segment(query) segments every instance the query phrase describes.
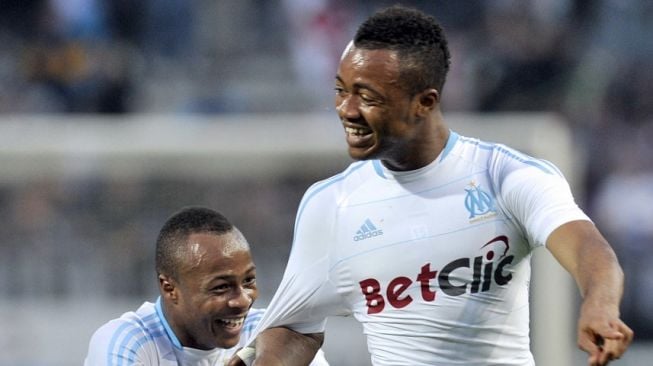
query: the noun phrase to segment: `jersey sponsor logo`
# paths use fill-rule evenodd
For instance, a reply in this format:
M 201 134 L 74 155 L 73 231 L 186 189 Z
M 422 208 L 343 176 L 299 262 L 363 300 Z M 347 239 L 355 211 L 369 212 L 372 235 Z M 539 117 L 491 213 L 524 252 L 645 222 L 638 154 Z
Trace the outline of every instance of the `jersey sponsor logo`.
M 469 215 L 470 222 L 475 222 L 486 218 L 496 216 L 496 210 L 494 200 L 492 196 L 473 181 L 469 185 L 469 189 L 465 188 L 466 194 L 464 203 Z
M 436 282 L 441 292 L 447 296 L 460 296 L 466 293 L 473 294 L 489 291 L 494 286 L 504 286 L 512 280 L 512 273 L 505 268 L 514 261 L 514 255 L 508 255 L 509 243 L 507 236 L 502 235 L 494 238 L 480 247 L 481 255 L 470 258 L 457 258 L 446 264 L 439 271 L 431 269 L 431 263 L 428 262 L 422 265 L 415 279 L 404 276 L 399 276 L 389 281 L 385 287 L 378 279 L 368 278 L 358 282 L 366 302 L 367 314 L 376 314 L 382 312 L 387 305 L 397 309 L 404 308 L 414 301 L 414 297 L 404 292 L 418 282 L 420 289 L 420 295 L 424 301 L 431 302 L 436 300 L 437 291 L 431 281 Z
M 364 222 L 356 233 L 353 238 L 354 241 L 359 241 L 367 239 L 378 236 L 383 235 L 383 230 L 379 229 L 373 224 L 369 218 Z

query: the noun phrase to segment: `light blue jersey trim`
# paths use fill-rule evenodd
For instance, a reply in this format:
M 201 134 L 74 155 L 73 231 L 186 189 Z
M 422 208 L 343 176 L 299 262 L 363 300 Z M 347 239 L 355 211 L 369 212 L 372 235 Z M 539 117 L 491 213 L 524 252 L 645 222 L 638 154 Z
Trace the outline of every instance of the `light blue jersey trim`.
M 161 304 L 161 300 L 160 295 L 157 299 L 155 306 L 157 314 L 158 314 L 161 321 L 168 336 L 171 340 L 172 344 L 178 349 L 183 349 L 183 347 L 171 328 L 164 315 L 162 309 Z
M 372 162 L 374 169 L 378 176 L 385 179 L 386 177 L 383 171 L 383 169 L 382 164 L 380 160 L 374 160 Z
M 549 163 L 523 154 L 498 144 L 487 143 L 476 140 L 465 138 L 463 142 L 477 145 L 479 149 L 488 150 L 494 150 L 524 164 L 535 167 L 547 174 L 556 174 L 561 175 L 560 171 L 556 168 L 554 168 Z
M 451 151 L 455 145 L 459 138 L 459 135 L 455 132 L 451 130 L 450 131 L 450 135 L 444 148 L 441 154 L 440 161 L 443 161 L 446 157 Z
M 251 308 L 245 320 L 245 323 L 243 329 L 241 333 L 246 333 L 248 334 L 252 332 L 256 327 L 263 316 L 265 312 L 259 309 L 255 310 Z
M 459 136 L 456 132 L 450 130 L 450 134 L 444 147 L 440 155 L 439 162 L 443 161 L 453 148 L 458 140 Z M 384 179 L 387 178 L 384 172 L 384 169 L 380 160 L 373 160 L 372 163 L 375 171 L 378 176 Z
M 156 323 L 158 320 L 156 314 L 152 314 L 141 319 L 137 317 L 128 320 L 139 323 L 137 327 L 129 323 L 125 323 L 118 327 L 114 333 L 108 348 L 110 351 L 107 356 L 107 360 L 108 364 L 114 364 L 113 359 L 114 355 L 117 358 L 115 363 L 119 366 L 123 365 L 125 358 L 128 362 L 128 365 L 133 364 L 135 361 L 134 357 L 137 351 L 145 345 L 145 340 L 149 339 L 153 340 L 153 337 L 158 335 L 154 334 L 147 334 L 136 340 L 133 345 L 130 346 L 130 344 L 142 330 L 151 329 L 147 323 L 151 320 Z M 119 339 L 123 334 L 124 336 L 116 350 L 116 345 Z
M 128 347 L 129 343 L 140 333 L 140 329 L 135 328 L 130 331 L 127 334 L 123 339 L 118 349 L 118 354 L 119 356 L 117 366 L 122 366 L 125 359 L 128 361 L 128 365 L 135 364 L 135 359 L 136 351 L 144 345 L 144 344 L 140 342 L 140 339 L 135 341 L 135 346 Z
M 131 324 L 125 323 L 116 329 L 116 330 L 113 335 L 108 347 L 109 351 L 107 355 L 107 365 L 111 365 L 114 364 L 113 361 L 114 349 L 117 341 L 120 336 L 130 325 Z M 118 352 L 115 353 L 118 354 Z

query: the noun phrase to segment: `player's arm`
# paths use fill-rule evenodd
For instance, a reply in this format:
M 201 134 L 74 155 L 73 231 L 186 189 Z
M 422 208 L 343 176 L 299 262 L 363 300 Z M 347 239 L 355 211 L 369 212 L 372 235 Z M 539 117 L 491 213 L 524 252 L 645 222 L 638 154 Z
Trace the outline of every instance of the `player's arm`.
M 566 223 L 555 229 L 547 239 L 546 246 L 565 269 L 574 277 L 583 299 L 578 324 L 578 346 L 589 354 L 589 366 L 605 366 L 609 361 L 620 357 L 626 350 L 633 338 L 633 332 L 620 318 L 619 307 L 623 291 L 623 273 L 613 250 L 591 221 L 578 220 Z
M 281 327 L 276 328 L 270 328 L 261 333 L 257 338 L 256 345 L 256 357 L 255 366 L 301 366 L 310 364 L 323 343 L 324 337 L 323 333 L 303 334 Z
M 255 346 L 255 351 L 250 349 L 249 352 L 241 352 L 237 354 L 239 358 L 233 358 L 228 364 L 228 366 L 241 366 L 246 364 L 239 357 L 248 358 L 247 364 L 257 366 L 303 366 L 311 364 L 320 348 L 324 339 L 323 333 L 303 334 L 296 332 L 284 327 L 268 328 L 257 336 Z M 255 352 L 255 360 L 251 363 L 253 357 Z

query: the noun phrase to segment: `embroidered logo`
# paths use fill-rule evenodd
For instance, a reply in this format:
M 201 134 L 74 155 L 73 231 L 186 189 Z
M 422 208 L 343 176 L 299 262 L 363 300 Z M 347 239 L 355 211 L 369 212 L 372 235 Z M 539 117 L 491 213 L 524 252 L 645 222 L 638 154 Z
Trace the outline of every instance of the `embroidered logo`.
M 470 215 L 469 214 L 469 219 L 474 221 L 485 218 L 494 216 L 497 214 L 493 197 L 473 181 L 469 185 L 469 189 L 464 189 L 467 193 L 465 199 L 465 206 Z
M 361 225 L 360 230 L 358 230 L 353 238 L 354 241 L 359 241 L 378 236 L 383 235 L 383 230 L 379 229 L 373 224 L 369 218 Z

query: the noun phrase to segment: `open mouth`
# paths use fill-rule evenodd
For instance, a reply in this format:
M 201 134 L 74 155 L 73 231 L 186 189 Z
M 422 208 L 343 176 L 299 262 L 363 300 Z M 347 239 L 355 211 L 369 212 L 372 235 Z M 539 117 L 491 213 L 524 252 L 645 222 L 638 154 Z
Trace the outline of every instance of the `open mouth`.
M 368 128 L 364 128 L 358 127 L 360 128 L 350 127 L 345 127 L 345 131 L 350 135 L 361 136 L 368 134 L 371 132 Z
M 346 138 L 348 144 L 352 147 L 364 147 L 369 145 L 371 139 L 373 134 L 371 129 L 366 127 L 361 127 L 345 126 Z
M 245 318 L 246 317 L 238 317 L 240 318 L 228 319 L 217 319 L 216 322 L 220 325 L 226 328 L 233 329 L 239 329 L 243 325 Z

